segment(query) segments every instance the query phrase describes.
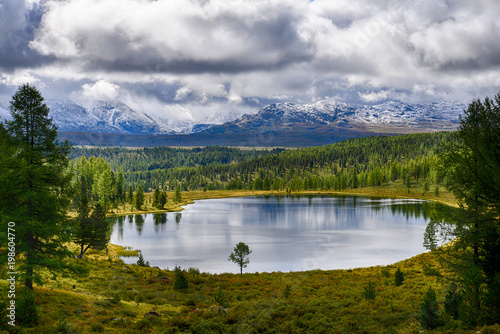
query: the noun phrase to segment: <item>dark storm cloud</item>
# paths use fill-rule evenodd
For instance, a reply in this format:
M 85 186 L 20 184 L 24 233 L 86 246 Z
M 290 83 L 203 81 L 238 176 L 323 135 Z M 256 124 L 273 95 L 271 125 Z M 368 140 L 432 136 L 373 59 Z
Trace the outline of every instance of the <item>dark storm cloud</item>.
M 179 104 L 201 106 L 225 102 L 235 106 L 272 101 L 309 102 L 325 98 L 373 102 L 384 99 L 423 100 L 457 99 L 468 100 L 481 94 L 495 92 L 500 86 L 500 24 L 497 17 L 500 12 L 500 2 L 489 0 L 314 0 L 156 0 L 44 0 L 4 0 L 0 9 L 0 85 L 11 86 L 26 80 L 34 80 L 50 91 L 63 90 L 90 97 L 127 97 L 129 101 L 152 102 L 159 111 L 162 105 Z
M 33 39 L 36 31 L 40 23 L 43 13 L 42 6 L 34 4 L 30 6 L 23 1 L 15 0 L 4 0 L 0 5 L 0 69 L 3 71 L 12 71 L 18 68 L 35 67 L 53 62 L 56 58 L 49 56 L 43 56 L 28 46 Z

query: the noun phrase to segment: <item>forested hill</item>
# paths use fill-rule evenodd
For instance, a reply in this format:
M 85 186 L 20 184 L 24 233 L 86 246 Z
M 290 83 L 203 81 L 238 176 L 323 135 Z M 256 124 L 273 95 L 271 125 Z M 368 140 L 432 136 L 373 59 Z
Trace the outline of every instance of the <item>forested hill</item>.
M 324 146 L 284 151 L 246 151 L 221 147 L 210 147 L 192 150 L 165 148 L 139 149 L 108 148 L 94 149 L 74 149 L 71 157 L 84 156 L 101 156 L 110 163 L 113 170 L 121 166 L 124 172 L 126 187 L 131 186 L 135 188 L 140 184 L 147 192 L 159 188 L 171 190 L 178 186 L 183 190 L 249 189 L 290 191 L 307 190 L 341 190 L 380 185 L 397 182 L 409 188 L 416 187 L 425 191 L 439 191 L 439 186 L 443 181 L 438 171 L 436 151 L 442 143 L 453 139 L 452 133 L 442 132 L 437 133 L 351 139 L 338 143 Z
M 130 149 L 118 147 L 93 147 L 87 148 L 73 147 L 69 157 L 70 159 L 74 159 L 84 157 L 88 159 L 92 157 L 101 157 L 109 163 L 112 169 L 116 171 L 121 167 L 125 173 L 137 171 L 147 171 L 159 169 L 167 169 L 177 167 L 193 167 L 217 164 L 225 164 L 236 163 L 254 159 L 283 151 L 283 149 L 274 149 L 270 150 L 264 149 L 242 149 L 216 146 L 209 146 L 202 148 L 185 148 L 161 147 Z

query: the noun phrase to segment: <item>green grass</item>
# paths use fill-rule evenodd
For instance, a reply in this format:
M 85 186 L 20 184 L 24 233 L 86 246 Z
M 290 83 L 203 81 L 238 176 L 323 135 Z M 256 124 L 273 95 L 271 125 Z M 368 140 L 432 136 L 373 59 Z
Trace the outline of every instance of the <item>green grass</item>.
M 431 286 L 438 292 L 438 301 L 444 301 L 444 284 L 434 276 L 427 276 L 422 263 L 439 268 L 438 263 L 429 252 L 392 265 L 346 270 L 296 272 L 284 273 L 216 274 L 186 272 L 190 286 L 184 291 L 174 290 L 175 272 L 155 268 L 127 265 L 117 258 L 122 247 L 110 245 L 108 258 L 104 252 L 93 252 L 84 260 L 73 259 L 88 267 L 89 275 L 79 276 L 69 273 L 44 274 L 45 285 L 35 287 L 37 307 L 41 316 L 38 327 L 30 329 L 18 329 L 20 333 L 56 333 L 61 330 L 71 333 L 175 333 L 179 332 L 196 333 L 354 333 L 419 333 L 421 329 L 417 317 L 425 291 Z M 461 330 L 462 324 L 451 321 L 447 327 L 439 328 L 433 332 L 454 333 L 469 333 L 478 332 Z M 229 306 L 225 312 L 220 312 L 214 300 L 220 285 Z M 372 282 L 375 289 L 375 299 L 367 299 L 362 296 L 368 282 Z M 394 274 L 399 266 L 404 273 L 404 283 L 400 286 L 394 285 Z M 161 317 L 143 315 L 154 310 Z M 7 286 L 2 280 L 1 293 L 5 294 Z

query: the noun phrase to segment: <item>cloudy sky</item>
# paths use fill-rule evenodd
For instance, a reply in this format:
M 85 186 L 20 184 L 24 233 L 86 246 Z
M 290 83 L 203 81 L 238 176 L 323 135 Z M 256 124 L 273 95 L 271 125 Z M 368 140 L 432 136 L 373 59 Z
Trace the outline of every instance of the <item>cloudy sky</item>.
M 491 97 L 500 90 L 500 0 L 174 0 L 0 0 L 0 105 L 6 106 L 19 84 L 29 82 L 37 86 L 45 97 L 68 97 L 78 102 L 117 99 L 134 108 L 176 119 L 199 119 L 215 112 L 251 112 L 271 102 L 309 103 L 324 99 L 358 103 L 375 103 L 390 99 L 412 102 L 455 100 L 468 103 L 475 98 Z

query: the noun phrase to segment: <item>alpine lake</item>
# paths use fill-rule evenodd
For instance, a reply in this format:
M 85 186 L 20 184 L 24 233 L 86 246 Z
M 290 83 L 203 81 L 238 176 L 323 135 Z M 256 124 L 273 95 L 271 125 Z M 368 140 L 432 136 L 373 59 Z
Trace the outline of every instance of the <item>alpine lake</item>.
M 185 269 L 198 268 L 201 272 L 220 273 L 226 272 L 239 273 L 239 267 L 227 259 L 238 242 L 245 242 L 252 252 L 249 256 L 250 262 L 243 272 L 276 272 L 341 269 L 391 264 L 427 251 L 423 246 L 424 231 L 434 210 L 442 210 L 444 205 L 415 199 L 389 199 L 349 196 L 304 195 L 290 196 L 263 196 L 198 200 L 193 204 L 187 205 L 182 212 L 123 216 L 110 218 L 111 226 L 110 243 L 141 250 L 145 260 L 152 266 L 173 269 L 176 265 Z M 137 257 L 124 257 L 124 261 L 129 264 L 137 262 Z

